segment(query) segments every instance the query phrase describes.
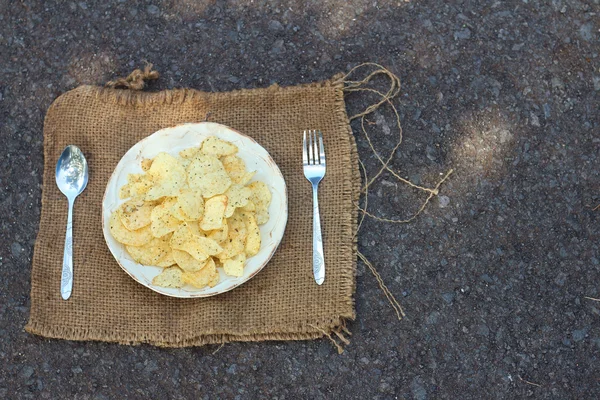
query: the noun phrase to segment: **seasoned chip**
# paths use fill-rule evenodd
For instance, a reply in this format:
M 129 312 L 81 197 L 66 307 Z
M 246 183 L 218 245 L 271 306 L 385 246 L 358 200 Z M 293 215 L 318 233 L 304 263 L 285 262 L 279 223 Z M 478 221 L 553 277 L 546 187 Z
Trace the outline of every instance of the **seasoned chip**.
M 208 236 L 207 232 L 204 231 L 200 229 L 199 224 L 197 221 L 188 221 L 184 223 L 190 228 L 192 233 L 199 236 L 206 237 Z
M 202 194 L 204 198 L 209 198 L 223 193 L 228 189 L 231 184 L 231 179 L 227 174 L 220 160 L 214 156 L 208 155 L 197 155 L 190 164 L 187 169 L 187 178 L 190 188 L 199 190 Z
M 209 256 L 218 254 L 223 251 L 216 241 L 199 235 L 193 232 L 191 228 L 188 225 L 184 224 L 174 233 L 171 239 L 171 247 L 176 250 L 181 250 L 188 253 L 198 261 L 205 261 Z
M 152 280 L 152 284 L 156 286 L 164 287 L 169 288 L 181 288 L 184 284 L 182 277 L 183 273 L 178 267 L 174 266 L 172 267 L 166 268 L 158 275 Z
M 221 261 L 223 261 L 230 258 L 234 257 L 239 254 L 244 253 L 245 249 L 245 243 L 239 238 L 230 238 L 221 244 L 223 250 L 215 256 Z
M 154 238 L 149 242 L 141 246 L 125 246 L 129 254 L 130 254 L 134 261 L 144 265 L 154 266 L 158 266 L 158 263 L 166 257 L 171 252 L 169 235 L 166 235 L 161 238 Z
M 245 245 L 247 234 L 247 229 L 243 219 L 239 213 L 235 212 L 232 217 L 227 220 L 228 224 L 228 239 L 221 243 L 223 251 L 218 254 L 217 259 L 222 260 L 229 259 L 245 251 Z
M 254 203 L 252 201 L 248 201 L 248 202 L 245 206 L 240 208 L 241 211 L 251 212 L 255 212 L 256 211 L 256 207 Z
M 181 225 L 181 221 L 174 217 L 171 212 L 172 209 L 177 202 L 177 198 L 169 198 L 153 209 L 151 215 L 151 229 L 154 237 L 160 237 L 176 230 Z
M 227 219 L 229 227 L 229 238 L 235 238 L 233 237 L 239 238 L 244 244 L 247 236 L 247 230 L 245 222 L 243 217 L 240 212 L 236 212 L 228 219 Z
M 188 220 L 192 221 L 200 219 L 202 217 L 204 210 L 204 200 L 200 192 L 196 190 L 188 189 L 182 189 L 179 194 L 177 198 L 177 205 L 179 208 L 179 213 L 183 216 L 186 221 Z
M 154 183 L 146 194 L 146 200 L 156 200 L 162 197 L 169 196 L 177 196 L 180 190 L 186 183 L 186 170 L 181 166 L 176 158 L 166 153 L 162 152 L 155 157 L 150 168 L 147 173 L 152 179 Z
M 147 192 L 145 196 L 145 200 L 149 201 L 153 200 L 157 200 L 164 197 L 176 196 L 178 191 L 180 187 L 179 183 L 175 180 L 162 180 L 162 181 L 155 183 Z
M 241 253 L 230 259 L 222 260 L 224 272 L 228 275 L 233 276 L 239 277 L 243 275 L 244 264 L 246 260 L 246 255 L 243 253 Z
M 194 157 L 198 152 L 201 149 L 198 147 L 190 147 L 179 152 L 179 156 L 182 158 L 186 159 L 190 159 Z
M 118 212 L 113 212 L 109 221 L 109 229 L 112 235 L 117 241 L 126 245 L 141 246 L 149 242 L 153 238 L 150 226 L 147 226 L 138 230 L 131 231 L 126 228 L 120 220 Z
M 224 215 L 227 219 L 232 216 L 236 208 L 243 207 L 247 204 L 252 193 L 250 189 L 237 184 L 232 184 L 229 188 L 225 194 L 227 197 L 227 207 Z
M 148 159 L 144 158 L 141 162 L 141 166 L 142 170 L 146 172 L 147 171 L 150 169 L 153 162 L 153 159 Z
M 224 214 L 228 203 L 228 199 L 226 195 L 218 195 L 207 200 L 205 204 L 204 214 L 199 226 L 202 230 L 207 231 L 218 229 L 222 227 Z
M 181 209 L 181 207 L 176 199 L 177 198 L 167 198 L 170 199 L 175 199 L 175 201 L 171 203 L 169 203 L 168 211 L 170 215 L 181 222 L 185 222 L 189 220 L 190 222 L 194 220 L 192 220 L 188 219 Z
M 248 212 L 243 212 L 243 216 L 248 234 L 246 239 L 245 252 L 247 256 L 253 256 L 257 254 L 260 249 L 261 244 L 261 240 L 260 231 L 256 221 L 255 217 L 252 213 Z
M 188 272 L 193 272 L 201 270 L 206 264 L 206 260 L 202 261 L 197 260 L 188 253 L 184 251 L 180 250 L 172 250 L 172 254 L 174 259 L 177 264 L 183 271 Z
M 157 262 L 156 266 L 161 267 L 168 267 L 173 265 L 176 264 L 176 263 L 173 256 L 173 250 L 169 248 L 169 252 L 162 258 Z
M 213 230 L 209 233 L 208 237 L 214 240 L 218 243 L 220 244 L 224 242 L 228 237 L 228 230 L 229 224 L 225 221 L 220 229 Z
M 132 199 L 120 205 L 118 211 L 121 221 L 126 228 L 130 230 L 136 230 L 151 224 L 151 213 L 156 204 L 152 202 L 145 202 L 140 199 Z
M 246 172 L 239 180 L 239 184 L 241 185 L 245 185 L 252 179 L 256 172 L 257 171 L 249 171 L 251 172 Z
M 162 180 L 168 177 L 175 177 L 175 175 L 185 173 L 178 163 L 178 159 L 167 153 L 161 151 L 153 160 L 150 168 L 147 172 L 148 175 L 152 177 L 156 180 Z
M 205 267 L 198 271 L 194 272 L 187 272 L 187 271 L 182 274 L 182 278 L 183 282 L 191 285 L 197 288 L 202 288 L 214 282 L 216 274 L 218 280 L 218 273 L 214 261 L 210 258 L 206 263 Z
M 144 197 L 148 191 L 149 191 L 153 184 L 151 177 L 144 174 L 128 174 L 128 182 L 120 188 L 119 193 L 119 198 L 124 199 L 129 198 L 133 198 Z
M 207 155 L 212 155 L 218 157 L 231 155 L 237 153 L 238 149 L 235 145 L 231 143 L 218 138 L 214 136 L 211 136 L 206 138 L 203 142 L 201 147 L 200 152 Z
M 216 271 L 211 280 L 208 284 L 208 286 L 212 288 L 218 284 L 220 280 L 220 276 L 218 272 L 219 271 Z
M 265 223 L 269 220 L 269 215 L 268 210 L 271 200 L 272 196 L 266 184 L 260 181 L 251 182 L 247 187 L 251 189 L 252 193 L 250 199 L 254 204 L 256 208 L 256 214 L 257 222 L 260 226 Z
M 193 159 L 189 158 L 183 158 L 179 160 L 180 165 L 186 170 L 186 178 L 187 176 L 187 169 L 188 167 L 191 163 Z
M 234 155 L 230 155 L 221 158 L 221 160 L 225 170 L 230 177 L 233 183 L 244 185 L 250 181 L 254 175 L 256 171 L 252 171 L 250 172 L 246 171 L 246 167 L 244 161 L 239 157 Z
M 177 249 L 181 246 L 188 240 L 192 237 L 199 236 L 195 230 L 190 223 L 182 223 L 173 234 L 171 238 L 171 246 L 173 249 Z

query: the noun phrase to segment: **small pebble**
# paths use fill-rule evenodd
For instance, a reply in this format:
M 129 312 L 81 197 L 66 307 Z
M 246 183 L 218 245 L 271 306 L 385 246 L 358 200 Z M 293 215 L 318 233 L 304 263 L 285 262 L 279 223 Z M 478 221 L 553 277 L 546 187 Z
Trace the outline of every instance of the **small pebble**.
M 578 342 L 582 341 L 585 337 L 587 334 L 587 328 L 583 328 L 585 329 L 578 330 L 574 330 L 572 333 L 572 335 L 573 341 Z
M 445 208 L 450 204 L 450 200 L 448 196 L 443 195 L 438 197 L 439 205 L 440 208 Z

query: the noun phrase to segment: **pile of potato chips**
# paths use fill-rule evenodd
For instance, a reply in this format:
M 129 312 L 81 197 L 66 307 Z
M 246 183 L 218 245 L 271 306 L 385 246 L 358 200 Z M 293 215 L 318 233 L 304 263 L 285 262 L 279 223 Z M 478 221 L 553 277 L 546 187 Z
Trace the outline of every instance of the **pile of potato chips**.
M 124 244 L 131 257 L 140 264 L 165 268 L 152 282 L 156 286 L 180 288 L 187 283 L 197 288 L 216 285 L 219 281 L 218 267 L 222 267 L 226 275 L 239 277 L 243 275 L 244 266 L 247 258 L 257 254 L 262 243 L 258 225 L 266 223 L 269 218 L 268 208 L 271 201 L 271 193 L 266 185 L 259 181 L 250 182 L 255 172 L 248 172 L 243 160 L 237 156 L 238 148 L 231 143 L 212 136 L 205 139 L 200 146 L 186 149 L 180 152 L 178 158 L 162 152 L 153 159 L 142 160 L 142 168 L 146 173 L 128 175 L 128 181 L 120 190 L 119 197 L 127 200 L 110 216 L 110 232 L 117 241 Z

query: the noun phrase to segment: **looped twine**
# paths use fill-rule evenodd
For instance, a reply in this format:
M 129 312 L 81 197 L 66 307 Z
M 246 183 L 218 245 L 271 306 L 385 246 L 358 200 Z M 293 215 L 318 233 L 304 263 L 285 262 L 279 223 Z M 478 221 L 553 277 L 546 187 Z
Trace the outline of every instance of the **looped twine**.
M 153 64 L 147 62 L 143 70 L 137 69 L 133 71 L 125 78 L 119 78 L 115 80 L 110 81 L 105 84 L 105 87 L 112 88 L 121 89 L 142 90 L 145 86 L 145 81 L 158 79 L 159 75 L 158 71 L 152 70 Z
M 359 158 L 359 163 L 364 181 L 361 191 L 363 195 L 363 206 L 355 204 L 361 214 L 354 237 L 357 237 L 366 216 L 381 222 L 400 224 L 410 223 L 418 217 L 425 209 L 433 197 L 438 195 L 440 187 L 449 177 L 453 172 L 452 168 L 440 179 L 434 187 L 420 186 L 401 176 L 399 171 L 394 170 L 389 164 L 402 143 L 403 135 L 399 112 L 392 101 L 401 91 L 401 81 L 397 76 L 386 68 L 376 63 L 363 63 L 353 68 L 337 81 L 344 84 L 344 92 L 348 93 L 359 92 L 366 92 L 376 95 L 379 99 L 364 110 L 350 117 L 350 121 L 360 119 L 361 130 L 372 152 L 380 163 L 379 170 L 371 178 L 366 170 L 364 163 Z M 386 171 L 399 181 L 416 190 L 424 192 L 428 195 L 417 211 L 407 218 L 384 218 L 368 211 L 369 187 Z M 387 157 L 383 157 L 375 148 L 365 124 L 367 116 L 375 111 L 380 107 L 387 104 L 392 110 L 395 117 L 398 135 L 397 141 L 390 151 Z M 369 269 L 375 277 L 381 289 L 394 310 L 399 321 L 405 316 L 404 310 L 386 285 L 375 267 L 362 252 L 357 251 L 358 257 Z M 389 88 L 385 93 L 374 88 L 365 86 L 380 74 L 389 79 Z M 357 70 L 362 70 L 366 67 L 371 70 L 364 79 L 358 80 L 350 79 L 350 76 L 355 74 Z
M 364 194 L 365 204 L 363 208 L 356 204 L 362 214 L 356 234 L 362 225 L 365 215 L 382 222 L 401 223 L 409 223 L 422 213 L 431 199 L 439 194 L 439 188 L 453 172 L 451 168 L 433 188 L 417 185 L 404 178 L 396 171 L 389 166 L 396 152 L 402 143 L 403 135 L 399 112 L 392 101 L 401 91 L 401 81 L 397 76 L 386 68 L 376 63 L 363 63 L 353 68 L 339 79 L 344 85 L 344 92 L 348 93 L 357 92 L 367 92 L 375 94 L 380 97 L 378 101 L 359 113 L 349 117 L 350 121 L 360 118 L 362 132 L 371 150 L 381 165 L 378 171 L 373 177 L 369 177 L 361 161 L 359 159 L 364 175 L 365 183 L 361 190 L 361 194 Z M 386 171 L 399 181 L 417 190 L 425 192 L 428 196 L 417 211 L 411 217 L 404 219 L 392 219 L 379 217 L 367 211 L 368 191 L 369 187 Z M 375 148 L 365 125 L 366 117 L 385 104 L 389 105 L 394 113 L 398 130 L 398 139 L 385 160 Z M 383 75 L 390 79 L 390 86 L 386 93 L 366 86 L 377 75 Z M 365 67 L 374 68 L 363 80 L 352 80 L 348 78 L 357 71 Z

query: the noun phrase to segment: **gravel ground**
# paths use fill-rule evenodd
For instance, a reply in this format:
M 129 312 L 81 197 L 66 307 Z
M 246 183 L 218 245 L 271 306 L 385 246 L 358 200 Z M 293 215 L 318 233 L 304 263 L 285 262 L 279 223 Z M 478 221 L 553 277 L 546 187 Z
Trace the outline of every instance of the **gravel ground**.
M 64 399 L 303 398 L 415 398 L 600 398 L 600 303 L 585 297 L 600 298 L 599 210 L 592 209 L 600 203 L 600 113 L 599 1 L 468 1 L 380 1 L 336 0 L 273 2 L 260 0 L 119 2 L 0 1 L 0 202 L 2 211 L 0 249 L 0 398 Z M 152 61 L 163 76 L 150 90 L 185 86 L 211 91 L 295 84 L 325 79 L 364 61 L 379 61 L 400 76 L 404 84 L 398 101 L 406 140 L 392 165 L 415 182 L 431 185 L 451 167 L 455 173 L 423 215 L 411 224 L 396 225 L 367 220 L 359 240 L 360 250 L 372 260 L 408 315 L 399 322 L 369 271 L 359 264 L 356 296 L 357 320 L 349 324 L 353 341 L 340 356 L 327 340 L 228 344 L 214 354 L 216 346 L 175 350 L 41 339 L 23 332 L 28 315 L 31 259 L 40 215 L 43 117 L 55 97 L 81 84 L 100 84 L 142 65 L 142 60 Z M 386 175 L 373 188 L 368 207 L 387 217 L 406 217 L 416 210 L 422 197 Z M 388 109 L 369 116 L 374 142 L 383 154 L 394 141 L 394 124 Z M 363 138 L 358 137 L 360 153 L 371 173 L 378 167 Z M 350 111 L 358 111 L 373 99 L 349 97 Z

